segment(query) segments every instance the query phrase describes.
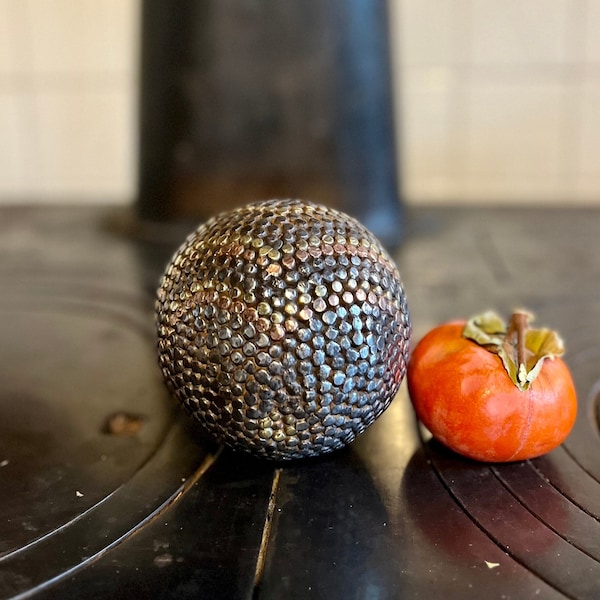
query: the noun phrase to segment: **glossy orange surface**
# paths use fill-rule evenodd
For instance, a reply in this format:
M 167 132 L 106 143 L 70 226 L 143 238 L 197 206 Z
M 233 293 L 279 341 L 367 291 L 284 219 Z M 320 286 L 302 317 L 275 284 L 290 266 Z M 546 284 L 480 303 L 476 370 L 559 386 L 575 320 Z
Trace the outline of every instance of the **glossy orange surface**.
M 462 337 L 464 322 L 452 322 L 435 328 L 423 337 L 414 349 L 408 365 L 407 379 L 411 400 L 419 419 L 439 441 L 458 453 L 476 460 L 491 462 L 505 462 L 523 460 L 545 454 L 562 443 L 569 433 L 574 423 L 577 409 L 576 392 L 568 367 L 560 358 L 545 360 L 541 371 L 528 390 L 522 391 L 511 381 L 499 357 L 472 341 Z

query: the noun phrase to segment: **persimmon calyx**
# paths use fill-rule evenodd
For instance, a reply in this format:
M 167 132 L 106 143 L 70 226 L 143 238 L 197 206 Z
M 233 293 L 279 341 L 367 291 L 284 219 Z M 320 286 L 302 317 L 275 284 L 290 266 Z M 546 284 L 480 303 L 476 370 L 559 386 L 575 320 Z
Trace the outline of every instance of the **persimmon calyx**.
M 556 331 L 544 328 L 536 329 L 529 327 L 529 321 L 533 319 L 533 314 L 520 310 L 514 312 L 508 324 L 493 311 L 488 311 L 470 318 L 463 329 L 463 337 L 473 341 L 487 350 L 496 354 L 501 358 L 504 367 L 513 383 L 522 391 L 527 390 L 538 375 L 542 368 L 544 360 L 561 356 L 564 352 L 564 344 L 562 339 Z

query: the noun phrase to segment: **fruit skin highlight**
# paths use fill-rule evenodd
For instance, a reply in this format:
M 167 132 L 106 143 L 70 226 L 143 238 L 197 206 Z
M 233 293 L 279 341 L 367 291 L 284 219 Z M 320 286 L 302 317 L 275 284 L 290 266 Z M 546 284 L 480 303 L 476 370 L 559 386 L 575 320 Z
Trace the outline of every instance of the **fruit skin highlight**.
M 551 330 L 528 330 L 527 319 L 515 330 L 514 316 L 507 328 L 494 313 L 486 313 L 468 321 L 455 321 L 434 328 L 419 341 L 408 361 L 407 382 L 411 400 L 418 417 L 437 440 L 456 452 L 471 459 L 488 462 L 507 462 L 529 459 L 545 454 L 562 443 L 571 431 L 576 417 L 577 405 L 575 387 L 567 365 L 558 355 L 562 353 L 562 340 Z M 464 335 L 473 325 L 476 330 L 483 323 L 479 343 Z M 523 356 L 517 357 L 519 345 Z

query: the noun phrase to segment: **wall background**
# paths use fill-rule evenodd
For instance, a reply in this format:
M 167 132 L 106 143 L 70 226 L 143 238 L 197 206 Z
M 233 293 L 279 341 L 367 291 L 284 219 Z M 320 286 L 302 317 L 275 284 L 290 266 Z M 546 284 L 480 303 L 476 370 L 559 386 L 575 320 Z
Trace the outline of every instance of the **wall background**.
M 600 0 L 403 0 L 393 3 L 393 28 L 399 33 L 396 57 L 401 77 L 406 197 L 414 201 L 441 202 L 451 200 L 466 202 L 599 203 L 600 194 Z
M 135 177 L 135 131 L 138 0 L 0 0 L 0 201 L 47 202 L 66 201 L 127 203 L 133 197 Z
M 410 204 L 451 202 L 476 203 L 600 204 L 600 0 L 390 0 L 398 116 L 404 198 Z M 0 0 L 0 203 L 29 202 L 130 203 L 135 193 L 137 59 L 139 0 Z

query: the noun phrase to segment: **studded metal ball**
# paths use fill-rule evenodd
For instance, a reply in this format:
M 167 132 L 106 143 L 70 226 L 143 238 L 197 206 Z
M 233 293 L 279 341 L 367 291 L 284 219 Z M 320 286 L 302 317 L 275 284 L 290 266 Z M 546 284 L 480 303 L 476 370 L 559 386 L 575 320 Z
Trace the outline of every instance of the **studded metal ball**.
M 353 218 L 330 208 L 297 200 L 274 200 L 249 205 L 213 218 L 191 234 L 169 264 L 158 291 L 157 312 L 159 360 L 166 382 L 180 402 L 222 443 L 258 455 L 279 460 L 315 456 L 349 444 L 388 407 L 404 378 L 411 326 L 403 287 L 396 267 L 374 236 Z

